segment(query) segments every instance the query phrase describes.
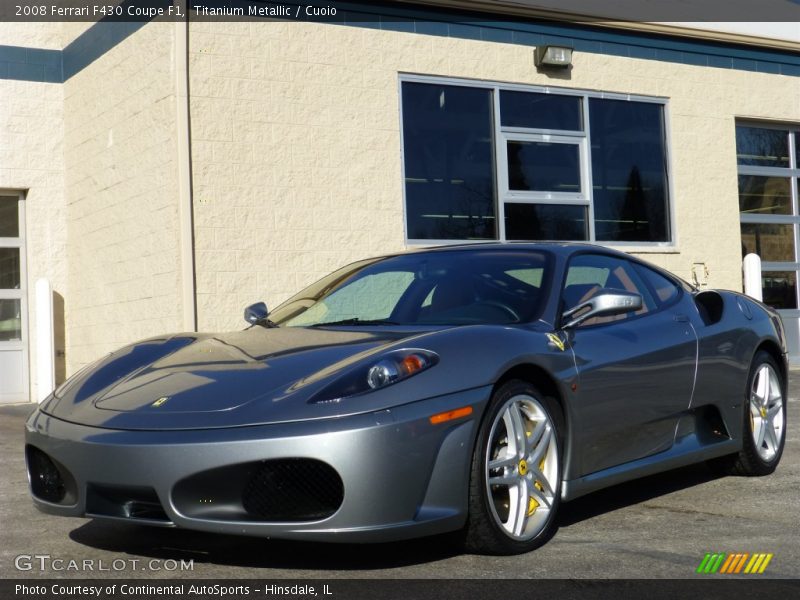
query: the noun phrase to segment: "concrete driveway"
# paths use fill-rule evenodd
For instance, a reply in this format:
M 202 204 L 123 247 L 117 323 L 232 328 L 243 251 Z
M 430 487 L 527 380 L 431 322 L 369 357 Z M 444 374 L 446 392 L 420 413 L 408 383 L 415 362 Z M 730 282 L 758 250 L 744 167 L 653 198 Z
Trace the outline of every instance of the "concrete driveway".
M 105 577 L 168 578 L 381 578 L 691 578 L 706 552 L 762 552 L 775 554 L 764 576 L 800 578 L 800 417 L 797 396 L 800 385 L 800 370 L 791 374 L 787 442 L 782 462 L 775 474 L 764 478 L 716 477 L 703 465 L 678 470 L 601 491 L 562 506 L 557 534 L 545 547 L 526 555 L 510 557 L 484 557 L 457 553 L 448 537 L 379 545 L 349 545 L 285 542 L 146 527 L 105 521 L 52 517 L 37 512 L 29 501 L 23 457 L 23 424 L 30 405 L 0 406 L 0 578 Z M 194 568 L 181 570 L 181 559 Z

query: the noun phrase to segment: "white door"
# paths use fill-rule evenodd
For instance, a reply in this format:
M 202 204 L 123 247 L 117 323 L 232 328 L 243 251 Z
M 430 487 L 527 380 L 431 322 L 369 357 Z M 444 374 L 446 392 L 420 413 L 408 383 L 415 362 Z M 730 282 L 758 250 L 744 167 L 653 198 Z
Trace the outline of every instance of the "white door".
M 17 193 L 0 192 L 0 403 L 25 402 L 29 400 L 27 357 L 27 307 L 25 273 L 24 231 L 24 207 L 22 195 Z

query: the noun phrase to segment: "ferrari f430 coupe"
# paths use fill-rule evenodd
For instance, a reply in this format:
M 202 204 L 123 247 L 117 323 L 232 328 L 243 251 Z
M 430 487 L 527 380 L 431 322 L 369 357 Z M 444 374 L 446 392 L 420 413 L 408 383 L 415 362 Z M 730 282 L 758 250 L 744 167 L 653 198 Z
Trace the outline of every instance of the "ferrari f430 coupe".
M 771 474 L 781 458 L 786 432 L 787 364 L 784 334 L 779 316 L 767 306 L 733 291 L 698 290 L 667 272 L 622 253 L 586 244 L 484 244 L 421 250 L 360 261 L 334 272 L 269 312 L 262 302 L 245 309 L 246 330 L 223 334 L 185 333 L 148 339 L 112 353 L 67 379 L 30 417 L 26 425 L 26 457 L 33 502 L 41 510 L 55 515 L 117 519 L 151 525 L 279 538 L 325 541 L 383 541 L 458 531 L 468 551 L 501 554 L 525 552 L 542 544 L 553 534 L 560 503 L 627 480 L 702 461 L 728 473 L 753 476 Z

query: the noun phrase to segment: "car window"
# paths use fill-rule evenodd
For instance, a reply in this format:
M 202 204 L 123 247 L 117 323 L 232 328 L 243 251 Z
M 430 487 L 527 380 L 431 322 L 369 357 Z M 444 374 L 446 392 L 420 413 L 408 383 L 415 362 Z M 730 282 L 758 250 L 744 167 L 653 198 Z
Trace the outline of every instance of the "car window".
M 357 318 L 361 320 L 373 320 L 388 319 L 403 294 L 414 280 L 414 273 L 407 271 L 388 271 L 369 275 L 355 281 L 349 285 L 341 288 L 315 304 L 301 314 L 286 323 L 290 326 L 299 326 Z
M 492 251 L 455 250 L 451 251 L 418 252 L 364 261 L 339 270 L 291 298 L 270 313 L 270 320 L 279 326 L 304 327 L 329 324 L 350 325 L 373 325 L 386 324 L 409 325 L 450 325 L 523 323 L 536 319 L 542 310 L 552 276 L 552 256 L 546 252 L 506 250 Z
M 656 300 L 661 307 L 670 304 L 676 299 L 680 292 L 680 288 L 674 282 L 655 271 L 643 265 L 637 264 L 636 266 L 638 271 L 647 282 L 655 294 Z
M 594 317 L 583 322 L 580 327 L 589 326 L 632 318 L 655 310 L 657 305 L 642 278 L 629 261 L 602 255 L 585 254 L 574 257 L 570 262 L 562 295 L 562 305 L 564 311 L 579 305 L 604 290 L 618 290 L 636 293 L 642 296 L 643 304 L 640 310 L 633 312 L 616 315 Z

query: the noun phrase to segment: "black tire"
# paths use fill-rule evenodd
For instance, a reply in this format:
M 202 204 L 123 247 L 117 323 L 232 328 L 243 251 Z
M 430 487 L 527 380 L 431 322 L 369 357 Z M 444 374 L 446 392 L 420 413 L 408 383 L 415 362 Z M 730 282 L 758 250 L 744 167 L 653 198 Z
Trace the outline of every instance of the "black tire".
M 785 443 L 786 421 L 786 384 L 781 369 L 773 357 L 767 352 L 759 351 L 753 359 L 744 393 L 742 417 L 742 449 L 737 453 L 708 461 L 709 467 L 714 471 L 721 474 L 743 476 L 764 476 L 774 472 L 781 458 Z M 774 373 L 781 398 L 781 405 L 779 410 L 782 414 L 781 428 L 778 436 L 778 445 L 772 456 L 767 457 L 763 456 L 767 446 L 762 445 L 762 452 L 759 452 L 753 433 L 755 423 L 751 416 L 751 398 L 756 382 L 756 378 L 766 365 Z
M 510 380 L 499 387 L 494 393 L 480 426 L 472 458 L 469 494 L 469 514 L 463 535 L 465 550 L 479 554 L 508 555 L 528 552 L 540 546 L 550 539 L 556 530 L 556 515 L 560 501 L 560 492 L 562 471 L 563 419 L 561 408 L 554 399 L 544 396 L 530 383 L 520 380 Z M 549 510 L 544 502 L 536 502 L 531 495 L 529 500 L 526 493 L 526 515 L 522 522 L 531 525 L 532 531 L 516 536 L 506 530 L 498 513 L 497 494 L 502 495 L 501 487 L 495 486 L 492 493 L 487 481 L 489 453 L 493 451 L 488 445 L 497 445 L 497 440 L 505 430 L 505 425 L 497 425 L 494 441 L 492 435 L 495 423 L 509 407 L 512 399 L 523 397 L 533 399 L 524 406 L 540 409 L 550 424 L 550 429 L 545 428 L 539 442 L 544 456 L 536 468 L 525 466 L 524 470 L 532 484 L 538 486 L 531 493 L 547 496 L 545 485 L 533 477 L 538 469 L 549 471 L 548 485 L 552 494 Z M 515 478 L 520 476 L 523 460 L 508 469 L 513 469 Z M 511 500 L 509 500 L 507 521 L 511 520 Z M 544 511 L 534 522 L 533 515 L 540 509 Z M 522 423 L 535 429 L 533 421 L 529 420 Z M 534 456 L 540 449 L 538 444 L 530 456 Z M 506 491 L 510 497 L 513 492 L 510 488 Z M 531 431 L 526 440 L 536 431 Z M 523 410 L 520 415 L 528 416 Z M 555 450 L 555 458 L 550 457 Z M 544 521 L 540 528 L 538 522 Z

